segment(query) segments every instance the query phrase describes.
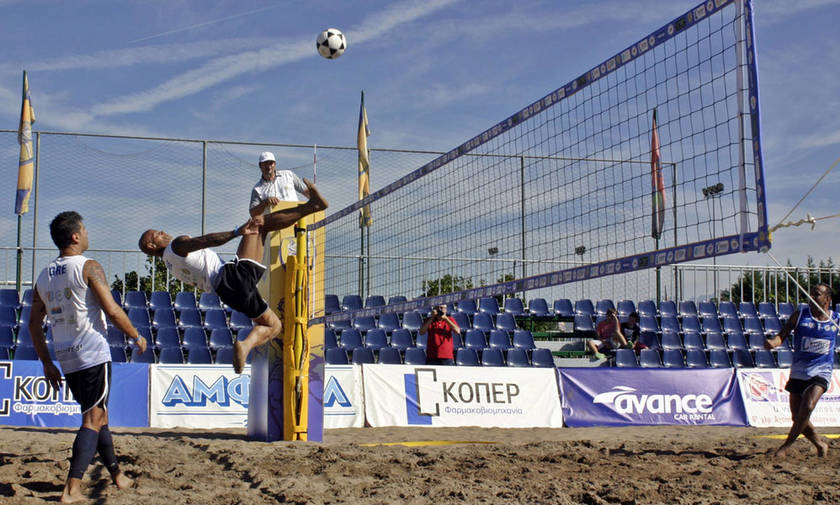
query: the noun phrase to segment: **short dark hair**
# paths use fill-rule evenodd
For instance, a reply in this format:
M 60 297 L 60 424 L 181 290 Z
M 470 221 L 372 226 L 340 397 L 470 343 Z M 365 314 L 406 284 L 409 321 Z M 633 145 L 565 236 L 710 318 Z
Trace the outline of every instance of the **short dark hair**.
M 72 235 L 81 231 L 82 216 L 74 211 L 66 211 L 57 215 L 50 224 L 50 234 L 54 243 L 59 249 L 63 249 L 69 246 L 72 242 Z
M 608 310 L 607 308 L 606 315 L 608 316 L 612 314 L 618 314 L 617 310 L 614 308 L 609 308 Z
M 834 291 L 830 285 L 824 282 L 819 283 L 812 286 L 812 290 L 816 287 L 821 287 L 825 288 L 825 289 L 829 295 L 833 297 L 834 295 Z
M 635 311 L 632 311 L 628 316 L 636 319 L 636 321 L 638 321 L 640 320 L 639 313 Z

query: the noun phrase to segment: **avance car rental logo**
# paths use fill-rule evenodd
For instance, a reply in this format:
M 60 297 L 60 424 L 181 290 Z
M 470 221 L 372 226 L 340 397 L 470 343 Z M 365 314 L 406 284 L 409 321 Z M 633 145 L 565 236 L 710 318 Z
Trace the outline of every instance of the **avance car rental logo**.
M 688 414 L 690 419 L 712 419 L 712 399 L 708 395 L 702 394 L 633 394 L 637 390 L 628 386 L 614 386 L 613 390 L 596 395 L 592 402 L 597 404 L 610 405 L 617 412 L 623 414 L 675 414 L 675 419 L 686 418 L 681 414 Z

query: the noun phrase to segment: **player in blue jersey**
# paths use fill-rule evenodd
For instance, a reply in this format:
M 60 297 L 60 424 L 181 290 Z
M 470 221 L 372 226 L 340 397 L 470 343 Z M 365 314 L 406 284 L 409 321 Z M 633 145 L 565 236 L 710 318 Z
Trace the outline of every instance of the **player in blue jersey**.
M 812 300 L 807 307 L 794 312 L 778 335 L 767 339 L 764 347 L 771 349 L 779 346 L 786 337 L 793 333 L 793 360 L 790 372 L 790 378 L 785 388 L 790 394 L 790 407 L 793 420 L 793 424 L 786 440 L 775 452 L 775 457 L 785 457 L 788 450 L 801 433 L 816 447 L 818 456 L 825 457 L 829 448 L 825 440 L 819 437 L 810 421 L 810 417 L 820 398 L 827 389 L 831 380 L 836 342 L 840 320 L 837 313 L 831 310 L 832 290 L 827 284 L 821 283 L 811 288 L 810 293 Z

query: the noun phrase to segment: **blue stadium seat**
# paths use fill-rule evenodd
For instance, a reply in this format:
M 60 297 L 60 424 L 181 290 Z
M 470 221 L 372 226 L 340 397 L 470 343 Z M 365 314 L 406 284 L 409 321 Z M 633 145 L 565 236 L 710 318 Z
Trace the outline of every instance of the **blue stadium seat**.
M 18 328 L 15 341 L 15 346 L 24 346 L 31 347 L 33 346 L 32 339 L 30 334 L 28 325 L 23 325 Z
M 639 342 L 644 345 L 651 349 L 660 349 L 660 345 L 659 340 L 655 332 L 647 331 L 641 331 L 639 337 Z
M 582 314 L 590 315 L 590 319 L 594 315 L 595 311 L 593 303 L 590 299 L 581 299 L 575 301 L 574 308 L 575 315 Z
M 462 331 L 472 328 L 469 317 L 465 312 L 459 312 L 455 311 L 457 312 L 448 313 L 449 317 L 452 318 Z
M 138 328 L 142 327 L 149 328 L 151 327 L 151 322 L 147 308 L 132 308 L 128 310 L 128 315 L 129 319 L 134 327 Z
M 21 307 L 31 306 L 34 293 L 34 289 L 28 288 L 23 292 L 23 296 L 21 298 Z
M 328 326 L 337 332 L 339 332 L 345 329 L 353 328 L 351 319 L 340 319 L 342 320 L 333 321 L 327 324 Z
M 385 300 L 383 296 L 379 295 L 369 295 L 365 300 L 365 308 L 380 307 L 386 305 Z
M 392 332 L 390 343 L 390 346 L 399 350 L 404 350 L 415 345 L 410 331 L 406 329 L 397 329 Z
M 198 309 L 184 308 L 179 313 L 178 327 L 183 330 L 188 327 L 196 327 L 200 328 L 203 327 L 203 322 L 201 316 L 201 314 Z
M 679 333 L 682 329 L 676 316 L 663 316 L 660 321 L 661 331 L 667 331 Z M 699 323 L 698 327 L 694 330 L 699 332 Z
M 702 332 L 699 320 L 696 316 L 685 316 L 682 320 L 682 331 L 695 331 Z
M 788 349 L 777 348 L 775 351 L 776 358 L 779 368 L 790 368 L 792 364 L 792 351 Z
M 405 356 L 404 363 L 407 365 L 425 365 L 427 361 L 425 349 L 417 347 L 410 347 L 405 350 Z
M 638 305 L 637 309 L 641 317 L 647 316 L 652 317 L 657 317 L 657 309 L 655 303 L 651 300 L 642 300 Z
M 767 317 L 778 317 L 776 311 L 775 304 L 768 302 L 760 302 L 758 305 L 758 312 L 759 318 L 763 319 Z
M 501 349 L 495 348 L 484 349 L 481 353 L 481 366 L 485 366 L 498 367 L 505 366 L 504 356 Z
M 173 309 L 172 301 L 170 293 L 167 291 L 153 291 L 150 296 L 149 301 L 149 309 L 154 312 L 155 312 L 161 309 Z
M 471 349 L 483 349 L 489 347 L 486 336 L 481 330 L 475 329 L 470 329 L 466 331 L 464 338 L 464 347 Z
M 478 312 L 478 309 L 475 300 L 469 299 L 465 299 L 457 302 L 457 311 L 465 313 L 470 316 Z
M 639 366 L 636 355 L 634 351 L 630 349 L 617 349 L 615 353 L 615 367 L 637 367 Z
M 379 328 L 389 333 L 393 332 L 396 329 L 401 328 L 401 323 L 397 314 L 392 312 L 388 313 L 384 313 L 380 315 L 377 324 Z
M 489 332 L 495 328 L 495 324 L 494 323 L 491 314 L 479 312 L 474 315 L 472 323 L 472 327 L 480 330 L 485 332 Z
M 189 349 L 197 347 L 208 347 L 207 337 L 204 329 L 195 327 L 188 327 L 184 329 L 182 345 L 184 348 Z
M 706 349 L 710 351 L 713 350 L 722 350 L 726 349 L 726 343 L 724 340 L 723 334 L 719 333 L 712 332 L 707 334 L 706 335 Z
M 148 305 L 146 295 L 143 291 L 132 290 L 125 293 L 124 305 L 123 305 L 126 310 L 135 309 L 147 309 Z
M 695 302 L 691 300 L 685 301 L 680 301 L 678 307 L 678 315 L 683 318 L 692 316 L 697 318 L 698 314 L 697 308 Z
M 595 334 L 595 329 L 591 317 L 586 314 L 576 314 L 574 317 L 574 323 L 573 330 L 576 338 L 582 338 L 593 337 Z
M 177 329 L 173 327 L 166 327 L 158 330 L 155 336 L 155 346 L 159 349 L 170 347 L 176 347 L 180 348 L 181 344 L 180 340 L 180 336 Z
M 179 347 L 165 347 L 160 350 L 159 359 L 159 363 L 168 364 L 180 364 L 184 363 L 184 357 L 182 349 Z
M 415 342 L 415 346 L 419 348 L 421 348 L 425 350 L 427 346 L 427 343 L 428 335 L 424 333 L 425 334 L 418 334 L 416 337 Z
M 422 326 L 423 320 L 421 314 L 417 311 L 411 311 L 404 313 L 401 327 L 412 332 L 416 332 Z
M 509 313 L 500 313 L 496 318 L 496 328 L 503 331 L 512 332 L 517 330 L 516 322 L 514 316 Z
M 689 368 L 707 368 L 708 365 L 704 351 L 696 349 L 690 349 L 686 351 L 686 366 Z
M 712 317 L 717 318 L 719 317 L 718 309 L 713 301 L 703 301 L 699 303 L 697 308 L 698 312 L 698 316 L 702 319 L 708 318 Z
M 111 346 L 113 347 L 109 347 L 112 362 L 119 363 L 124 363 L 128 361 L 128 358 L 124 347 L 115 347 Z
M 399 303 L 403 303 L 407 301 L 406 297 L 402 295 L 397 295 L 389 297 L 388 301 L 388 305 L 396 304 Z
M 480 366 L 480 364 L 477 351 L 472 348 L 461 348 L 456 351 L 455 361 L 457 366 Z
M 13 360 L 16 361 L 29 361 L 38 360 L 39 358 L 33 346 L 18 346 L 15 350 Z
M 640 325 L 640 331 L 646 331 L 655 333 L 660 331 L 659 325 L 657 321 L 655 316 L 640 316 L 639 327 Z M 676 323 L 677 328 L 678 330 L 678 321 Z
M 11 352 L 12 352 L 10 348 L 0 347 L 0 361 L 10 361 L 11 359 Z
M 16 309 L 21 305 L 18 291 L 14 288 L 4 288 L 0 290 L 0 307 L 10 307 Z
M 152 321 L 152 327 L 158 330 L 165 328 L 176 328 L 177 326 L 174 309 L 170 308 L 162 308 L 155 311 Z
M 492 315 L 499 314 L 500 310 L 499 308 L 498 301 L 493 297 L 485 297 L 478 300 L 478 311 L 488 313 Z
M 546 300 L 542 298 L 534 298 L 529 301 L 528 308 L 528 312 L 531 317 L 544 318 L 551 317 L 552 315 L 548 308 Z
M 794 307 L 792 303 L 784 302 L 779 303 L 778 310 L 778 318 L 788 320 L 794 311 Z
M 14 347 L 15 343 L 15 338 L 14 329 L 9 326 L 0 327 L 0 348 L 10 348 Z
M 107 339 L 109 346 L 114 347 L 125 347 L 127 343 L 126 338 L 124 333 L 116 327 L 110 325 L 107 330 Z M 147 342 L 148 345 L 151 342 Z
M 339 345 L 343 349 L 348 350 L 348 351 L 358 347 L 363 347 L 363 344 L 361 334 L 358 330 L 350 328 L 351 329 L 345 329 L 341 331 Z
M 755 366 L 759 368 L 776 368 L 776 364 L 775 360 L 771 351 L 764 349 L 759 349 L 754 351 L 754 358 Z
M 363 307 L 362 298 L 358 295 L 345 295 L 342 299 L 342 310 L 361 310 Z
M 115 289 L 111 290 L 112 297 L 118 306 L 123 307 L 122 298 L 121 292 Z
M 374 316 L 357 316 L 352 320 L 353 327 L 360 331 L 360 332 L 364 333 L 371 329 L 376 328 L 376 320 Z
M 332 313 L 341 311 L 341 306 L 337 295 L 333 294 L 325 294 L 325 314 L 329 315 Z
M 635 303 L 631 300 L 624 299 L 626 300 L 620 300 L 617 304 L 617 309 L 619 316 L 626 317 L 630 314 L 636 311 Z
M 764 321 L 764 329 L 766 335 L 777 335 L 782 329 L 781 320 L 777 317 L 767 317 Z
M 723 317 L 723 326 L 722 331 L 728 334 L 733 333 L 743 333 L 743 328 L 740 321 L 737 317 Z
M 402 364 L 400 352 L 397 348 L 391 347 L 385 347 L 379 350 L 379 364 Z
M 678 314 L 677 307 L 674 301 L 670 300 L 662 300 L 659 305 L 659 313 L 660 317 L 664 317 L 671 316 L 676 317 Z
M 572 318 L 575 314 L 574 307 L 573 309 L 572 302 L 568 299 L 558 299 L 553 301 L 553 308 L 555 315 L 556 315 L 562 318 Z
M 662 357 L 664 368 L 682 368 L 686 367 L 682 351 L 677 349 L 667 349 L 663 351 Z
M 352 351 L 351 363 L 356 364 L 371 364 L 375 363 L 375 357 L 372 349 L 368 348 L 360 348 L 354 348 Z
M 709 349 L 709 366 L 713 368 L 731 368 L 732 366 L 728 354 L 725 350 L 721 349 Z
M 661 348 L 664 350 L 678 350 L 683 349 L 683 345 L 680 339 L 679 334 L 672 332 L 668 331 L 664 331 L 661 336 Z
M 544 348 L 537 348 L 532 351 L 531 356 L 532 367 L 554 368 L 555 367 L 552 353 L 551 353 L 550 349 Z
M 203 328 L 208 331 L 211 331 L 218 328 L 228 328 L 228 324 L 226 312 L 222 309 L 208 309 L 205 313 Z
M 231 330 L 237 332 L 244 329 L 251 329 L 253 326 L 252 320 L 248 316 L 241 312 L 237 310 L 232 310 L 230 314 L 229 327 Z
M 192 347 L 187 350 L 187 355 L 186 362 L 189 364 L 213 364 L 212 355 L 209 347 Z
M 639 362 L 641 367 L 646 368 L 662 368 L 659 351 L 650 349 L 642 349 L 639 354 Z
M 364 337 L 364 347 L 377 351 L 382 348 L 388 346 L 387 337 L 385 331 L 379 328 L 375 328 L 368 330 Z
M 596 314 L 605 314 L 610 309 L 614 309 L 615 307 L 613 300 L 609 299 L 601 299 L 596 302 L 594 312 Z
M 450 335 L 452 336 L 453 345 L 453 349 L 464 347 L 461 334 L 459 334 L 454 332 Z
M 697 332 L 686 332 L 683 337 L 683 345 L 686 350 L 696 350 L 705 351 L 705 346 L 701 334 Z
M 233 347 L 233 335 L 230 329 L 226 328 L 215 328 L 210 332 L 209 345 L 212 351 L 224 347 Z
M 718 308 L 720 318 L 725 318 L 729 317 L 740 318 L 736 307 L 734 303 L 730 301 L 721 301 Z
M 340 348 L 330 348 L 325 351 L 325 363 L 333 365 L 345 365 L 349 364 L 348 356 L 345 350 Z
M 338 339 L 335 333 L 332 329 L 325 327 L 324 332 L 324 349 L 335 348 L 333 347 L 338 347 Z
M 193 292 L 184 291 L 176 293 L 174 302 L 173 306 L 176 311 L 180 312 L 186 309 L 197 309 L 197 303 L 195 295 Z
M 530 367 L 531 365 L 528 358 L 527 352 L 523 349 L 515 348 L 517 349 L 510 349 L 507 353 L 507 366 L 514 367 Z
M 746 344 L 745 348 L 752 350 L 760 350 L 765 349 L 764 344 L 766 340 L 764 335 L 755 334 L 750 332 L 748 340 L 746 340 Z M 729 348 L 733 348 L 731 344 Z M 732 339 L 730 335 L 730 342 Z
M 21 306 L 20 313 L 17 319 L 18 325 L 24 326 L 29 324 L 30 317 L 31 311 L 31 305 L 29 306 Z
M 525 311 L 523 303 L 521 299 L 514 297 L 504 299 L 503 311 L 514 316 L 514 317 L 523 315 Z
M 502 330 L 495 329 L 490 331 L 489 335 L 488 344 L 490 348 L 496 348 L 502 350 L 506 350 L 512 347 L 509 333 Z
M 716 314 L 713 316 L 707 317 L 702 320 L 702 333 L 715 332 L 722 332 L 721 324 Z
M 734 367 L 739 368 L 753 368 L 755 365 L 753 361 L 752 357 L 749 351 L 745 349 L 734 349 L 732 353 L 732 360 Z
M 526 350 L 531 350 L 536 348 L 535 342 L 532 333 L 528 330 L 516 330 L 513 335 L 513 346 L 516 348 Z
M 130 361 L 133 363 L 149 363 L 153 364 L 156 363 L 156 357 L 154 351 L 154 346 L 150 345 L 147 345 L 146 351 L 141 353 L 139 348 L 133 345 L 131 347 L 131 356 Z
M 215 357 L 214 364 L 227 364 L 229 365 L 233 363 L 233 357 L 234 351 L 233 347 L 225 347 L 217 350 Z
M 754 317 L 749 317 L 744 319 L 744 333 L 754 333 L 764 335 L 764 329 L 759 319 Z
M 217 294 L 205 292 L 200 295 L 198 303 L 198 307 L 200 311 L 204 313 L 210 310 L 219 310 L 223 309 L 221 301 Z
M 751 302 L 743 301 L 739 303 L 739 314 L 741 318 L 754 317 L 758 317 L 757 311 L 755 305 Z

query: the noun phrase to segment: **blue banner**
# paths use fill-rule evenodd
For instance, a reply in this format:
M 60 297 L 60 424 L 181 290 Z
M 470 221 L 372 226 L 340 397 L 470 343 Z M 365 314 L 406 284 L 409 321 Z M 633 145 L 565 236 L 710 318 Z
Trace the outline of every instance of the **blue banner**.
M 570 427 L 644 425 L 723 425 L 747 426 L 746 415 L 735 374 L 732 369 L 682 369 L 678 370 L 649 369 L 567 368 L 560 369 L 563 416 L 566 425 Z
M 63 384 L 59 392 L 52 390 L 43 375 L 43 371 L 40 361 L 13 361 L 0 363 L 0 425 L 55 427 L 77 427 L 81 425 L 81 415 L 79 406 L 68 389 Z M 109 406 L 109 425 L 113 427 L 149 427 L 148 403 L 149 375 L 147 364 L 124 363 L 114 363 Z

